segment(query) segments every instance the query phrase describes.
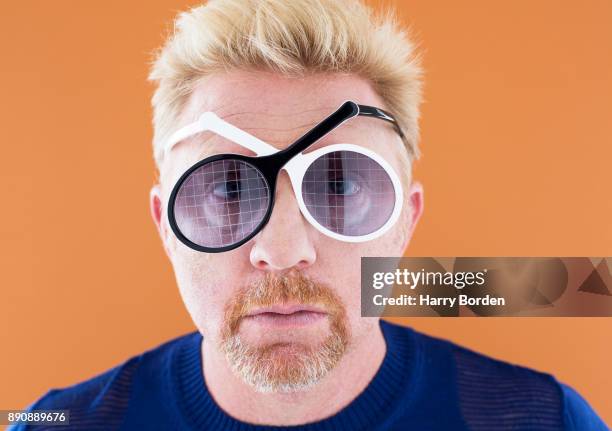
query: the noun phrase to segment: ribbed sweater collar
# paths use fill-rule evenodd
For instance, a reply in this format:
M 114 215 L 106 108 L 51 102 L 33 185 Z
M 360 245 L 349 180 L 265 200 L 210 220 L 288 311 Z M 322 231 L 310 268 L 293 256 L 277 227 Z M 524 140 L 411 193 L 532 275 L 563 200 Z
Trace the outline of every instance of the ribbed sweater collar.
M 387 350 L 381 366 L 367 387 L 349 404 L 331 417 L 304 425 L 292 426 L 271 426 L 255 425 L 240 421 L 230 416 L 217 405 L 208 390 L 203 376 L 201 350 L 202 335 L 196 332 L 186 339 L 174 356 L 170 376 L 180 409 L 185 414 L 187 422 L 195 429 L 205 429 L 239 431 L 280 430 L 307 431 L 330 430 L 365 430 L 384 423 L 400 403 L 404 408 L 414 390 L 418 373 L 419 357 L 414 332 L 410 329 L 380 320 L 380 324 L 386 344 Z

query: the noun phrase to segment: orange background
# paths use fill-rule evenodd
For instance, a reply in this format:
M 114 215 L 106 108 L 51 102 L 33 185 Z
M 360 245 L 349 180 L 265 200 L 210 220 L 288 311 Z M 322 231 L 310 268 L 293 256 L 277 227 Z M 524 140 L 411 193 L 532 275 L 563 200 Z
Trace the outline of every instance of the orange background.
M 0 88 L 2 209 L 0 216 L 1 347 L 0 409 L 22 408 L 47 390 L 81 381 L 167 339 L 195 329 L 179 297 L 173 276 L 148 213 L 148 191 L 155 178 L 151 152 L 151 86 L 145 81 L 151 50 L 160 45 L 176 11 L 185 9 L 190 3 L 176 0 L 81 2 L 40 0 L 4 3 L 0 17 Z M 612 256 L 612 202 L 610 198 L 612 147 L 612 4 L 609 0 L 492 2 L 487 0 L 443 1 L 396 1 L 402 21 L 412 25 L 424 52 L 427 81 L 422 126 L 423 159 L 416 166 L 416 176 L 425 186 L 425 212 L 408 253 L 412 256 Z M 419 330 L 452 340 L 495 357 L 551 372 L 580 391 L 608 423 L 612 423 L 611 318 L 533 318 L 423 319 L 404 320 Z

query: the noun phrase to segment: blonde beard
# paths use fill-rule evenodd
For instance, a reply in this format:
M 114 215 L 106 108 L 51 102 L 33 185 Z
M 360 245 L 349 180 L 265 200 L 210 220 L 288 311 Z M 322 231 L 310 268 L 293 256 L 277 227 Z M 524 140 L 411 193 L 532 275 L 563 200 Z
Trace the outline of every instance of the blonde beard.
M 240 292 L 226 308 L 223 328 L 221 332 L 221 348 L 234 372 L 257 391 L 262 393 L 279 392 L 287 393 L 308 389 L 317 383 L 335 367 L 347 349 L 349 336 L 346 321 L 346 312 L 341 302 L 328 287 L 315 283 L 299 272 L 294 271 L 286 275 L 280 276 L 269 274 L 260 282 Z M 330 333 L 319 346 L 309 347 L 294 343 L 278 343 L 262 346 L 250 346 L 242 340 L 238 333 L 240 320 L 252 309 L 291 301 L 303 304 L 316 304 L 324 307 L 328 313 Z

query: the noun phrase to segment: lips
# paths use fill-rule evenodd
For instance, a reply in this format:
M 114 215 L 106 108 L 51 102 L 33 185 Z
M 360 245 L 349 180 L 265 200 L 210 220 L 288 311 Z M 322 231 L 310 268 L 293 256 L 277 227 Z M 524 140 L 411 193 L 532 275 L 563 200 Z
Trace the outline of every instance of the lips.
M 278 304 L 272 306 L 256 308 L 247 315 L 245 319 L 254 323 L 272 328 L 281 327 L 294 327 L 305 326 L 313 324 L 327 316 L 327 314 L 322 308 L 314 306 L 301 304 Z
M 276 304 L 276 305 L 265 307 L 260 307 L 255 309 L 247 315 L 252 316 L 265 313 L 283 314 L 284 315 L 292 314 L 298 312 L 310 312 L 321 313 L 326 314 L 322 308 L 310 305 L 302 304 Z

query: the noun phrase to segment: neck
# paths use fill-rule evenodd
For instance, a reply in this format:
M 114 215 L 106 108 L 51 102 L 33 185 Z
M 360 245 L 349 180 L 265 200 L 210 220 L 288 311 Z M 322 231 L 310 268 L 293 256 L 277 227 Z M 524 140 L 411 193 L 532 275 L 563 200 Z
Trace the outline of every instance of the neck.
M 379 368 L 385 356 L 386 346 L 379 324 L 375 324 L 369 332 L 357 339 L 352 339 L 346 352 L 340 361 L 323 379 L 310 389 L 291 393 L 259 393 L 233 373 L 225 357 L 207 336 L 202 343 L 203 370 L 208 390 L 218 405 L 231 416 L 241 421 L 256 424 L 264 424 L 282 426 L 297 425 L 320 420 L 333 415 L 349 404 L 367 387 Z

